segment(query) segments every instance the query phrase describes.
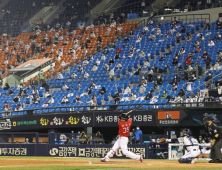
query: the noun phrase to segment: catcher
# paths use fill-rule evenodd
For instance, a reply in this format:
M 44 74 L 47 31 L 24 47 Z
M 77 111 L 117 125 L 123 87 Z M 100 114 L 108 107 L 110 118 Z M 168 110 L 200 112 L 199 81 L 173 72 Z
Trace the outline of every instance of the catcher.
M 177 161 L 180 163 L 189 163 L 194 164 L 197 160 L 196 156 L 198 158 L 201 152 L 199 149 L 199 144 L 197 140 L 191 136 L 192 132 L 191 133 L 190 129 L 184 129 L 183 132 L 183 136 L 178 138 L 179 139 L 169 139 L 161 138 L 159 142 L 161 143 L 165 143 L 170 142 L 175 143 L 177 142 L 182 143 L 188 152 L 184 155 Z

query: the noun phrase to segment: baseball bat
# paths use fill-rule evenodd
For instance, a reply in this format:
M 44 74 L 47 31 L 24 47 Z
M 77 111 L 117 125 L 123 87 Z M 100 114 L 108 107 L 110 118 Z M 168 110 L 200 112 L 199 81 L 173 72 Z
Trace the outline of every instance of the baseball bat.
M 143 106 L 143 104 L 142 104 L 138 106 L 134 109 L 129 111 L 130 112 L 124 113 L 127 115 L 132 112 Z

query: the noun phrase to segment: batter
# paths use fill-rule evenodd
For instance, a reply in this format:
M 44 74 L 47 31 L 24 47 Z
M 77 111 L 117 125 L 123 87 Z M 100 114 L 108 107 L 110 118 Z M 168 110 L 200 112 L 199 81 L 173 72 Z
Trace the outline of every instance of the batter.
M 120 147 L 121 149 L 123 154 L 127 157 L 132 158 L 130 159 L 140 160 L 141 164 L 143 162 L 143 158 L 142 155 L 136 155 L 135 153 L 128 151 L 127 145 L 128 143 L 128 138 L 130 131 L 130 129 L 132 125 L 132 120 L 127 117 L 129 116 L 123 113 L 119 116 L 120 120 L 118 121 L 119 129 L 119 135 L 117 140 L 110 151 L 109 151 L 105 157 L 101 159 L 101 162 L 108 162 L 110 159 Z

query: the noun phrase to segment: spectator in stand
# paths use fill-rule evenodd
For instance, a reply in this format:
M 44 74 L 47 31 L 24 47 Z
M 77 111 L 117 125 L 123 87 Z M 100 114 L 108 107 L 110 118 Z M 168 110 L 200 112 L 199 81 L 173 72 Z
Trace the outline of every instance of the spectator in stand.
M 210 30 L 210 24 L 208 23 L 206 23 L 206 27 L 205 28 L 206 30 Z
M 116 93 L 113 97 L 113 99 L 115 103 L 116 104 L 120 104 L 121 97 L 120 99 L 119 93 Z
M 217 70 L 219 66 L 220 66 L 218 61 L 217 60 L 213 68 L 216 70 Z
M 130 94 L 131 93 L 131 89 L 129 84 L 124 91 L 124 94 Z
M 5 90 L 9 90 L 10 89 L 10 85 L 9 87 L 8 83 L 5 83 L 5 85 L 3 89 Z
M 172 91 L 176 91 L 178 87 L 177 84 L 173 83 L 172 87 L 171 88 Z
M 155 34 L 154 36 L 152 32 L 148 38 L 149 41 L 154 41 L 156 38 Z
M 144 100 L 151 100 L 153 96 L 152 95 L 151 91 L 149 91 L 145 97 Z
M 95 63 L 91 71 L 97 71 L 98 68 L 96 63 Z M 88 73 L 87 72 L 87 74 L 88 74 Z
M 23 110 L 23 108 L 21 104 L 17 104 L 14 111 L 19 111 Z
M 161 77 L 160 78 L 160 74 L 159 73 L 156 80 L 158 85 L 163 85 L 163 81 Z
M 159 92 L 160 91 L 159 84 L 158 86 L 157 82 L 155 82 L 153 92 Z
M 64 96 L 61 102 L 61 104 L 63 104 L 70 103 L 67 97 L 68 96 Z
M 206 40 L 205 39 L 203 35 L 204 34 L 199 34 L 199 39 L 202 41 Z
M 114 81 L 114 75 L 115 77 L 114 69 L 109 68 L 109 73 L 108 74 L 110 78 L 111 81 Z
M 10 107 L 8 103 L 6 102 L 5 102 L 2 109 L 6 111 L 10 110 Z
M 97 104 L 97 99 L 94 93 L 90 100 L 90 105 L 92 106 L 96 106 Z
M 166 50 L 166 55 L 168 55 L 172 54 L 171 50 L 172 49 L 168 48 Z
M 107 92 L 106 91 L 105 87 L 102 87 L 102 88 L 99 92 L 100 95 L 103 95 Z
M 221 35 L 218 31 L 216 35 L 214 35 L 214 40 L 215 38 L 216 42 L 219 40 L 221 40 Z
M 141 34 L 141 38 L 142 37 L 146 36 L 146 33 L 144 29 L 143 29 Z
M 141 70 L 141 66 L 139 64 L 138 68 L 134 73 L 134 75 L 140 75 Z
M 197 53 L 199 53 L 201 51 L 201 47 L 199 46 L 198 45 L 194 52 Z
M 145 59 L 143 67 L 146 68 L 150 67 L 150 64 L 147 59 L 146 61 Z
M 118 53 L 121 53 L 122 51 L 122 50 L 119 46 L 117 49 Z
M 159 60 L 160 61 L 165 61 L 166 59 L 165 55 L 164 54 L 162 55 L 161 56 Z
M 183 26 L 182 25 L 181 32 L 182 33 L 186 33 L 186 28 Z
M 87 79 L 89 78 L 89 75 L 86 70 L 83 77 Z M 95 66 L 95 65 L 94 64 L 94 66 Z M 96 67 L 97 67 L 97 66 L 96 65 Z M 95 69 L 95 68 L 94 67 L 94 69 Z M 93 71 L 93 70 L 92 69 L 92 71 Z
M 109 18 L 109 23 L 111 24 L 114 18 L 114 14 L 111 12 Z
M 206 50 L 205 49 L 202 57 L 203 58 L 207 58 L 207 56 L 209 56 Z
M 165 99 L 169 96 L 168 95 L 165 89 L 163 92 L 163 96 L 162 94 L 161 98 Z
M 139 93 L 145 93 L 146 89 L 143 84 L 142 86 L 141 84 L 140 90 L 139 88 Z
M 70 89 L 65 82 L 64 84 L 63 82 L 62 90 L 66 91 L 64 90 L 70 90 Z
M 210 71 L 207 77 L 206 77 L 204 81 L 206 82 L 207 88 L 209 88 L 211 83 L 211 81 L 209 81 L 213 78 Z
M 185 61 L 189 66 L 191 64 L 191 60 L 189 56 L 188 55 Z
M 120 70 L 122 69 L 122 65 L 119 61 L 117 65 L 116 64 L 116 69 L 119 70 Z
M 180 89 L 179 93 L 178 93 L 177 97 L 181 97 L 181 99 L 184 95 L 185 97 L 185 94 L 183 89 Z
M 215 44 L 211 38 L 208 44 L 208 46 L 215 46 Z
M 188 81 L 189 82 L 195 82 L 196 80 L 195 74 L 192 74 L 192 77 L 191 75 Z
M 176 74 L 172 82 L 171 83 L 171 84 L 176 83 L 174 84 L 179 84 L 180 80 L 179 82 L 179 78 Z
M 186 42 L 191 42 L 192 40 L 191 36 L 189 35 L 188 34 Z
M 114 64 L 114 60 L 111 58 L 110 57 L 109 64 L 110 65 Z
M 220 21 L 217 21 L 216 23 L 216 27 L 217 29 L 221 29 L 222 27 L 222 25 Z
M 134 35 L 133 31 L 130 31 L 129 35 L 131 38 L 135 36 Z
M 205 61 L 206 63 L 206 69 L 210 69 L 211 65 L 211 59 L 208 55 Z
M 64 79 L 64 78 L 61 72 L 59 72 L 57 77 L 57 81 L 58 80 Z
M 12 89 L 11 88 L 7 96 L 12 96 L 14 93 Z
M 136 96 L 134 92 L 132 92 L 130 97 L 129 98 L 130 101 L 132 101 L 136 100 Z
M 92 91 L 91 92 L 91 88 L 87 88 L 87 89 L 86 93 L 82 93 L 80 96 L 80 97 L 90 95 Z

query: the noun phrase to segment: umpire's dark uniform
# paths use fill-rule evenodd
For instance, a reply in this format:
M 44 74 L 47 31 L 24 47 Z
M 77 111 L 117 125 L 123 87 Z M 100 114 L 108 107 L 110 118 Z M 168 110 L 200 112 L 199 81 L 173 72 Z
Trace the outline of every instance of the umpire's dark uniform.
M 221 149 L 222 147 L 222 130 L 215 124 L 213 123 L 209 126 L 207 126 L 208 134 L 213 138 L 211 139 L 215 139 L 215 143 L 211 148 L 211 153 L 210 155 L 211 159 L 215 161 L 215 162 L 222 163 Z M 219 135 L 216 139 L 215 135 L 217 134 Z

